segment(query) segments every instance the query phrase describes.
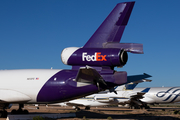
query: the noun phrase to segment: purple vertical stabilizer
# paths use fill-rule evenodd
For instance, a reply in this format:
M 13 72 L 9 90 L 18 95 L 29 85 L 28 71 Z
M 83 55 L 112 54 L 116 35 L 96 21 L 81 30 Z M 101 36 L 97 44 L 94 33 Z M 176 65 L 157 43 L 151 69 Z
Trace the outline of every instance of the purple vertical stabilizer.
M 84 46 L 84 48 L 103 48 L 103 44 L 105 44 L 107 42 L 120 42 L 120 40 L 121 38 L 126 25 L 127 25 L 129 18 L 135 2 L 123 2 L 125 3 L 120 3 L 116 5 L 116 6 L 104 21 L 92 36 Z

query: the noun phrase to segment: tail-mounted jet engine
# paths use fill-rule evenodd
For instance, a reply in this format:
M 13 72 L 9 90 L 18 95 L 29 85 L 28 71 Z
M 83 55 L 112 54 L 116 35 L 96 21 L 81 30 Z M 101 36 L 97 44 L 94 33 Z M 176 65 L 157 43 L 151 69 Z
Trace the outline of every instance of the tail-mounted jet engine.
M 77 65 L 81 66 L 85 65 L 94 66 L 110 66 L 114 67 L 117 66 L 121 67 L 125 65 L 128 59 L 128 56 L 126 51 L 122 49 L 112 48 L 83 48 L 69 47 L 71 48 L 66 48 L 62 51 L 61 56 L 62 61 L 64 64 L 71 65 Z
M 128 52 L 129 52 L 137 54 L 143 54 L 143 46 L 142 44 L 130 43 L 108 43 L 104 44 L 103 48 L 86 48 L 72 47 L 66 48 L 62 51 L 61 56 L 62 62 L 67 65 L 71 65 L 82 66 L 86 65 L 93 66 L 109 66 L 114 67 L 116 66 L 121 67 L 125 65 L 128 59 L 127 51 Z

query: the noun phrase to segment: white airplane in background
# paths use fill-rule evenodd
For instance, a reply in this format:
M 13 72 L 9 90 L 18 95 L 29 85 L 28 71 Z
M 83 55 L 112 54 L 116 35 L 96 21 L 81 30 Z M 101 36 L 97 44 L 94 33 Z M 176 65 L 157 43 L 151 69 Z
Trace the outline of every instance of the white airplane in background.
M 75 107 L 76 110 L 80 110 L 79 106 L 84 106 L 87 111 L 88 109 L 89 111 L 90 107 L 96 106 L 94 107 L 100 106 L 113 105 L 115 104 L 122 105 L 134 103 L 135 105 L 143 95 L 147 92 L 148 92 L 149 88 L 146 88 L 140 91 L 136 92 L 132 92 L 132 91 L 136 86 L 138 83 L 145 82 L 151 82 L 151 80 L 149 80 L 145 79 L 151 77 L 150 75 L 144 74 L 143 75 L 129 76 L 128 75 L 128 80 L 132 80 L 133 79 L 134 82 L 124 85 L 119 86 L 115 88 L 115 92 L 103 91 L 96 94 L 91 95 L 78 99 L 72 100 L 67 102 L 52 104 L 49 105 L 71 106 Z M 138 81 L 134 81 L 135 79 Z
M 79 109 L 78 105 L 79 106 L 84 106 L 86 107 L 85 109 L 87 110 L 91 108 L 89 107 L 96 106 L 102 106 L 115 104 L 122 105 L 128 105 L 130 108 L 135 109 L 145 108 L 146 109 L 151 108 L 146 104 L 164 104 L 180 102 L 180 87 L 151 87 L 145 88 L 147 87 L 139 88 L 134 88 L 137 84 L 145 80 L 140 80 L 142 81 L 133 82 L 133 84 L 129 83 L 130 84 L 120 86 L 116 88 L 116 90 L 117 94 L 108 92 L 109 91 L 104 91 L 97 94 L 90 95 L 80 99 L 73 100 L 68 102 L 60 103 L 59 103 L 55 105 L 68 106 L 75 106 L 78 111 Z M 146 80 L 144 81 L 149 81 L 150 83 L 150 80 Z
M 137 104 L 132 103 L 130 106 L 132 108 L 143 108 L 141 107 L 150 108 L 146 105 L 149 104 L 164 104 L 173 103 L 180 102 L 180 87 L 150 87 L 148 92 L 142 96 L 144 97 L 143 98 L 139 99 L 139 103 Z M 131 91 L 133 92 L 137 92 L 142 90 L 146 88 L 135 88 L 135 89 Z

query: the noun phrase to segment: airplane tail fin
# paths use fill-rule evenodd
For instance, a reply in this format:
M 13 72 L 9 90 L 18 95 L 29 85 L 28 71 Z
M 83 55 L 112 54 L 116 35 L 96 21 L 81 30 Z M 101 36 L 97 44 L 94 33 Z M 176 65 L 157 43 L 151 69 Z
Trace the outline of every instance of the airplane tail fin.
M 140 92 L 142 93 L 146 93 L 151 89 L 149 88 L 145 88 L 145 89 Z
M 84 46 L 84 48 L 103 48 L 103 45 L 106 43 L 116 43 L 120 42 L 120 40 L 124 31 L 125 27 L 127 24 L 131 13 L 135 2 L 123 2 L 125 3 L 120 3 L 115 6 L 117 7 L 115 7 L 104 21 L 95 32 L 87 42 Z

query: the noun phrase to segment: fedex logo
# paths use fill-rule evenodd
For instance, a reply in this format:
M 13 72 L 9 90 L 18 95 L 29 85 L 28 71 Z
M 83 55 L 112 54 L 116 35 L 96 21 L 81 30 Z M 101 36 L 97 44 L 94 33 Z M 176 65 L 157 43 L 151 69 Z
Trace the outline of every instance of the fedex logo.
M 106 59 L 106 55 L 101 55 L 101 52 L 95 52 L 95 54 L 93 55 L 87 55 L 86 51 L 85 53 L 84 51 L 82 54 L 82 61 L 86 61 L 84 60 L 89 61 L 108 61 Z

